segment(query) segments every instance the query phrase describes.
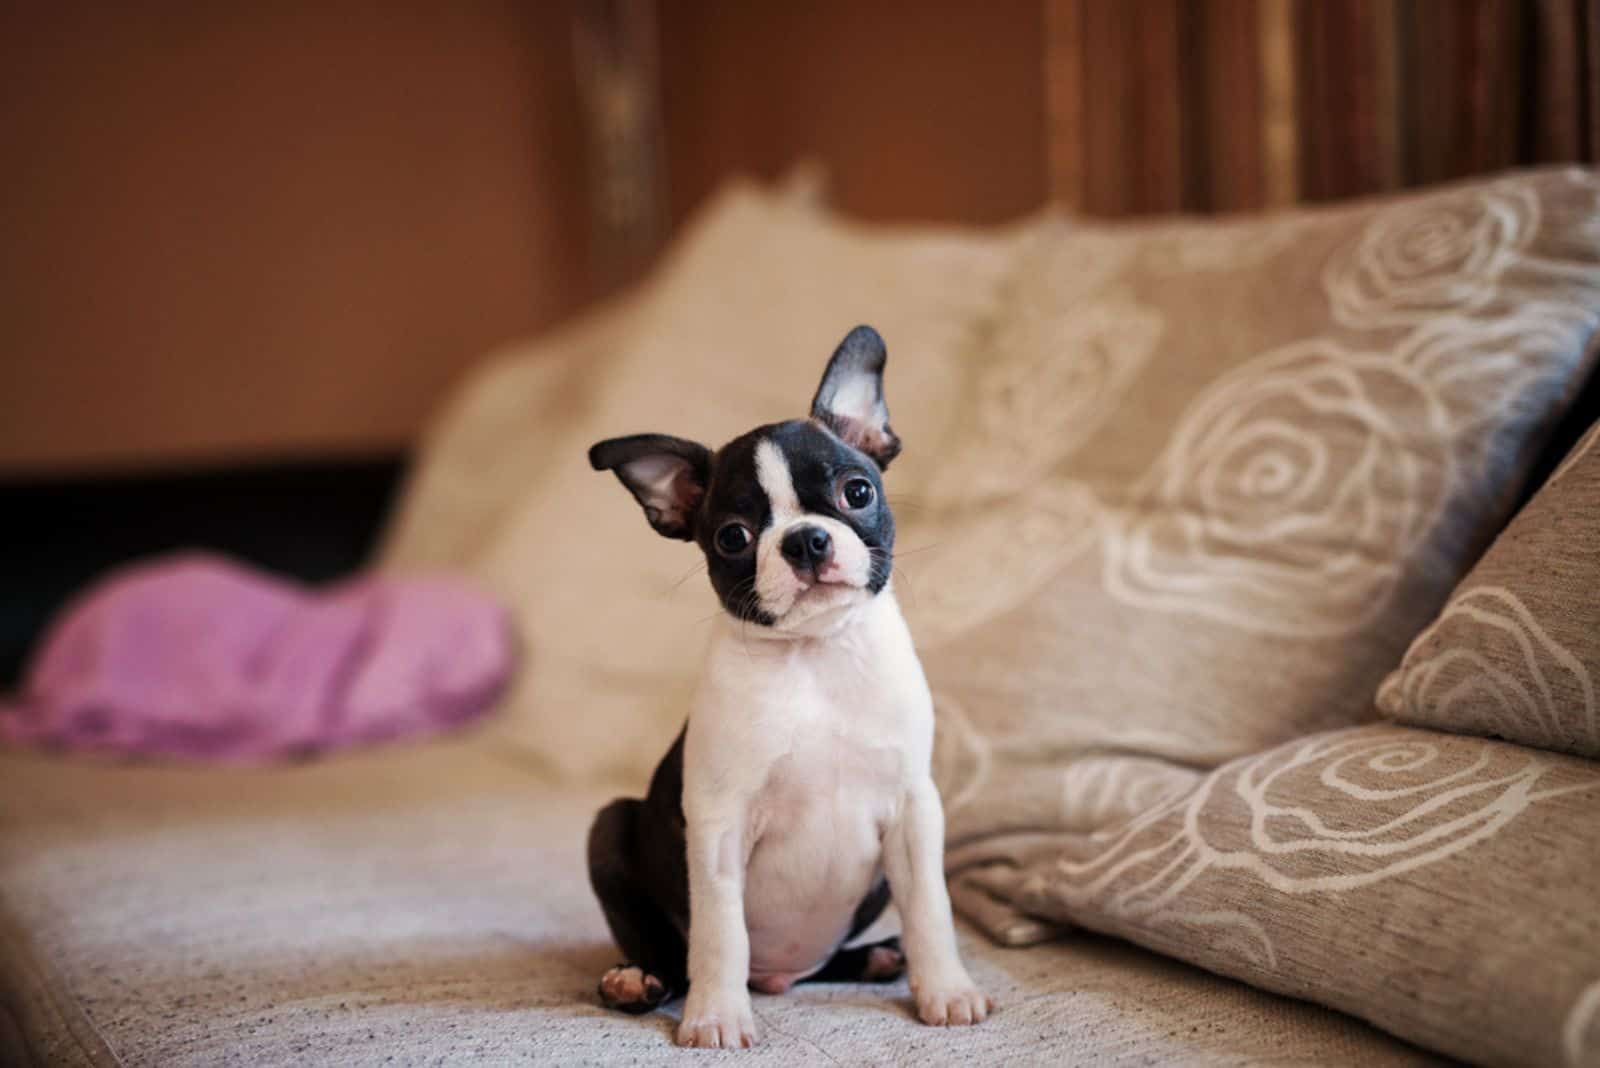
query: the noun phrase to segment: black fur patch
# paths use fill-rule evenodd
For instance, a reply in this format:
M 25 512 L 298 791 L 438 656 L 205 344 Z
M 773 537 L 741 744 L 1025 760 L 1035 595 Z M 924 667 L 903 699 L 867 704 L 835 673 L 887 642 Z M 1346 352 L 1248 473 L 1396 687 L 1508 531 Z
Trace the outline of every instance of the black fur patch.
M 877 463 L 814 421 L 796 420 L 759 427 L 724 446 L 712 458 L 710 484 L 695 520 L 695 539 L 706 556 L 711 584 L 728 612 L 739 619 L 770 626 L 774 621 L 755 601 L 756 564 L 754 551 L 731 557 L 718 550 L 715 538 L 725 522 L 744 521 L 757 537 L 772 524 L 771 504 L 759 481 L 755 459 L 758 444 L 768 439 L 781 451 L 788 465 L 796 494 L 805 511 L 838 520 L 854 531 L 871 552 L 870 593 L 880 593 L 891 576 L 895 529 Z M 857 513 L 839 508 L 837 501 L 839 483 L 856 475 L 866 479 L 874 486 L 874 502 Z

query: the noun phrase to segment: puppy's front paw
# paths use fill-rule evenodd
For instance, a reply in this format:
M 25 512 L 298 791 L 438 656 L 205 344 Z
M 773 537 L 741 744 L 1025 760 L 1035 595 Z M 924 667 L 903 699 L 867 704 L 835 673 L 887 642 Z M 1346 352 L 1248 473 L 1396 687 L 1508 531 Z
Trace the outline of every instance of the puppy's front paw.
M 970 1025 L 982 1022 L 994 1008 L 993 999 L 982 993 L 964 974 L 957 979 L 944 982 L 920 982 L 913 978 L 911 988 L 916 1001 L 919 1018 L 926 1024 L 933 1026 Z
M 749 993 L 742 989 L 704 992 L 698 986 L 691 986 L 677 1034 L 677 1042 L 680 1046 L 704 1048 L 747 1048 L 753 1046 L 758 1039 Z

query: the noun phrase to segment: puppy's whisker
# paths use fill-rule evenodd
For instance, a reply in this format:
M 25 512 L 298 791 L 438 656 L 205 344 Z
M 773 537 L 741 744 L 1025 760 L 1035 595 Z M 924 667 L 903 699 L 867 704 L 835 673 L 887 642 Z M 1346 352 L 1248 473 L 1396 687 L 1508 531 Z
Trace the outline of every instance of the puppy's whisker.
M 914 513 L 927 514 L 933 510 L 933 506 L 922 498 L 913 495 L 889 494 L 888 500 L 892 510 L 900 514 Z
M 897 569 L 896 576 L 904 579 L 906 591 L 910 595 L 908 599 L 914 607 L 920 604 L 916 588 L 909 571 L 902 567 Z
M 685 583 L 698 574 L 706 572 L 708 567 L 707 563 L 703 560 L 691 568 L 677 580 L 669 586 L 662 597 L 670 597 L 678 591 Z

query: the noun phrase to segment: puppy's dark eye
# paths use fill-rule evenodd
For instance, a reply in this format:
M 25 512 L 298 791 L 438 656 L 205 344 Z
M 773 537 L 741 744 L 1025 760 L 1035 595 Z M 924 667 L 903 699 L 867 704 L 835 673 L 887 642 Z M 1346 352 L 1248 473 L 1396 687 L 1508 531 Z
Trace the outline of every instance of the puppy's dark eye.
M 844 481 L 840 491 L 840 502 L 846 510 L 860 510 L 869 506 L 875 500 L 875 490 L 870 481 L 861 477 L 854 477 Z
M 721 526 L 715 534 L 714 541 L 719 552 L 726 556 L 735 557 L 747 550 L 754 540 L 748 526 L 739 521 L 729 521 Z

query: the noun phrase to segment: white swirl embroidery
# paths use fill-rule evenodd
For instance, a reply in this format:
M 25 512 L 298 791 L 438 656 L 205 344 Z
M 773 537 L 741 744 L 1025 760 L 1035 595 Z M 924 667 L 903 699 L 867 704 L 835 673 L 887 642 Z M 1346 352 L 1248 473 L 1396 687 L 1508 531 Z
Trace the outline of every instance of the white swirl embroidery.
M 1493 300 L 1501 277 L 1517 260 L 1540 226 L 1540 203 L 1535 191 L 1524 183 L 1499 183 L 1401 204 L 1380 212 L 1361 234 L 1334 254 L 1324 274 L 1324 286 L 1336 321 L 1347 326 L 1364 329 L 1414 325 L 1445 313 L 1476 310 Z
M 1345 634 L 1383 612 L 1409 556 L 1438 517 L 1453 478 L 1448 420 L 1433 390 L 1412 371 L 1385 354 L 1352 352 L 1321 338 L 1294 344 L 1250 361 L 1213 383 L 1188 407 L 1172 439 L 1109 534 L 1103 585 L 1117 599 L 1146 608 L 1204 616 L 1248 630 L 1308 636 Z
M 1021 308 L 1001 326 L 986 354 L 988 361 L 975 386 L 976 441 L 946 462 L 929 494 L 935 501 L 958 505 L 976 498 L 1022 493 L 1051 473 L 1116 414 L 1123 395 L 1151 358 L 1164 331 L 1162 314 L 1122 293 L 1112 293 L 1088 303 Z
M 1151 931 L 1195 925 L 1234 931 L 1223 951 L 1268 968 L 1277 956 L 1263 918 L 1241 908 L 1210 912 L 1192 907 L 1205 896 L 1186 892 L 1208 873 L 1230 871 L 1247 875 L 1276 893 L 1295 895 L 1357 889 L 1445 860 L 1491 837 L 1535 804 L 1569 793 L 1600 788 L 1600 774 L 1546 784 L 1554 767 L 1534 751 L 1490 742 L 1429 736 L 1424 732 L 1366 727 L 1337 732 L 1225 765 L 1187 796 L 1156 806 L 1123 827 L 1079 840 L 1059 859 L 1024 879 L 1021 890 L 1025 905 L 1046 915 L 1105 916 L 1127 927 Z M 1252 900 L 1270 917 L 1275 907 L 1264 897 Z
M 1303 239 L 1305 234 L 1322 224 L 1315 216 L 1298 217 L 1288 216 L 1247 224 L 1232 220 L 1206 220 L 1168 224 L 1144 241 L 1140 250 L 1140 264 L 1157 274 L 1238 270 L 1263 264 Z
M 1104 755 L 1089 754 L 1074 760 L 1060 772 L 1059 826 L 1066 830 L 1088 830 L 1117 825 L 1170 799 L 1187 794 L 1201 778 L 1201 773 L 1152 756 Z
M 1600 1014 L 1600 981 L 1596 981 L 1583 989 L 1570 1010 L 1563 1026 L 1562 1042 L 1564 1058 L 1569 1068 L 1582 1068 L 1595 1062 L 1586 1052 L 1592 1048 L 1589 1041 Z
M 916 553 L 921 538 L 929 538 L 926 558 L 911 557 L 912 570 L 920 570 L 925 559 L 927 582 L 908 575 L 904 608 L 920 647 L 934 648 L 985 623 L 1037 592 L 1040 586 L 1097 541 L 1104 512 L 1086 485 L 1065 480 L 1038 484 L 1026 492 L 996 503 L 992 508 L 936 525 L 912 523 L 900 540 Z
M 1458 489 L 1487 499 L 1514 474 L 1517 452 L 1499 446 L 1506 431 L 1527 431 L 1540 422 L 1561 400 L 1583 358 L 1586 340 L 1593 334 L 1600 315 L 1571 304 L 1533 301 L 1506 315 L 1484 320 L 1445 315 L 1410 332 L 1396 347 L 1396 359 L 1405 364 L 1437 394 L 1451 422 L 1451 432 L 1466 480 Z
M 1378 697 L 1379 708 L 1386 714 L 1429 725 L 1466 729 L 1546 747 L 1600 754 L 1600 719 L 1594 682 L 1584 662 L 1555 639 L 1514 592 L 1499 586 L 1477 586 L 1456 595 L 1437 620 L 1419 635 L 1406 655 L 1404 668 L 1385 680 Z M 1486 655 L 1487 650 L 1499 650 L 1499 658 Z

